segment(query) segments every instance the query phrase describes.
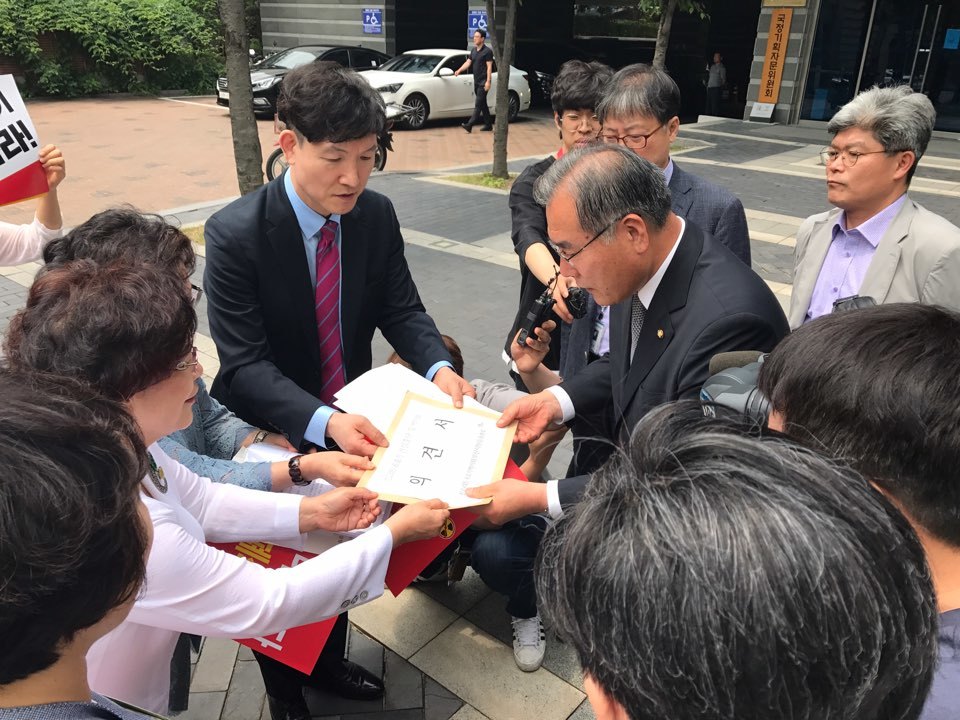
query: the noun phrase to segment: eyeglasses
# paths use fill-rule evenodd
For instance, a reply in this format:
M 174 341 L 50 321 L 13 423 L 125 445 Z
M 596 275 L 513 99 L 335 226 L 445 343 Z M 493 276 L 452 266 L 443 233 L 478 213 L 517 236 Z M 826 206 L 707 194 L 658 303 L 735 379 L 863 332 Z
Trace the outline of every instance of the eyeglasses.
M 198 303 L 203 292 L 202 288 L 199 287 L 191 283 L 191 302 L 195 305 Z
M 866 155 L 897 152 L 884 150 L 860 152 L 862 151 L 842 150 L 832 147 L 826 147 L 821 150 L 819 154 L 821 161 L 824 165 L 828 165 L 840 157 L 843 164 L 847 167 L 854 167 L 861 156 Z
M 189 361 L 184 360 L 177 363 L 174 367 L 174 371 L 183 371 L 195 367 L 199 365 L 198 355 L 198 351 L 196 347 L 192 347 Z
M 649 133 L 645 134 L 631 134 L 620 136 L 613 134 L 601 134 L 601 139 L 606 143 L 620 143 L 629 149 L 638 150 L 645 148 L 650 137 L 657 133 L 660 129 L 664 127 L 665 123 L 662 123 Z
M 568 128 L 575 129 L 579 129 L 585 122 L 589 129 L 599 129 L 600 125 L 599 118 L 594 114 L 568 112 L 561 115 L 561 120 Z
M 569 263 L 595 241 L 611 229 L 622 218 L 618 218 L 609 224 L 579 249 L 571 254 L 567 254 L 552 242 L 549 243 L 550 247 L 555 251 L 560 258 Z

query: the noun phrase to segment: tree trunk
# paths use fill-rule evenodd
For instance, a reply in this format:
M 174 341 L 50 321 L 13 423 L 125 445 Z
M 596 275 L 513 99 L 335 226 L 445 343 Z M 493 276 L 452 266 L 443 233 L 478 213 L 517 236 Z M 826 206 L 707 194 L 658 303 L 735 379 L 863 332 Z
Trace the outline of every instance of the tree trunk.
M 500 178 L 508 179 L 507 153 L 508 141 L 509 90 L 510 68 L 514 54 L 516 31 L 516 20 L 518 0 L 508 0 L 503 39 L 498 38 L 492 43 L 497 67 L 497 84 L 495 100 L 497 111 L 494 129 L 492 176 Z M 496 24 L 494 0 L 486 0 L 488 23 L 488 31 L 496 37 Z
M 678 5 L 679 0 L 661 0 L 661 14 L 656 43 L 655 52 L 652 64 L 654 68 L 663 69 L 665 65 L 665 59 L 669 43 L 673 16 Z
M 227 79 L 230 95 L 229 110 L 238 182 L 241 194 L 246 194 L 263 185 L 263 161 L 256 119 L 253 112 L 249 62 L 249 48 L 245 20 L 244 0 L 218 0 L 218 7 L 223 27 Z

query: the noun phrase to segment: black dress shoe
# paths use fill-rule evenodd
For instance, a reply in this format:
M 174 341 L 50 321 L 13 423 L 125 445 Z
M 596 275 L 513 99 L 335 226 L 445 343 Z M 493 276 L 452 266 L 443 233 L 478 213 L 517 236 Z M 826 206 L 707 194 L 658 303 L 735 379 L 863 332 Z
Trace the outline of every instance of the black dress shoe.
M 311 678 L 319 688 L 345 698 L 359 700 L 374 700 L 382 697 L 384 693 L 384 685 L 380 678 L 361 666 L 348 660 L 344 660 L 340 663 L 325 665 L 319 672 L 315 671 Z
M 304 700 L 301 696 L 299 700 L 287 701 L 272 697 L 268 694 L 267 699 L 270 715 L 272 720 L 311 720 L 311 714 Z
M 467 122 L 463 122 L 465 123 L 461 123 L 461 127 L 468 133 L 472 133 L 472 126 Z
M 492 125 L 486 125 L 488 126 L 483 126 L 481 129 L 484 131 L 493 131 L 493 129 L 494 129 Z

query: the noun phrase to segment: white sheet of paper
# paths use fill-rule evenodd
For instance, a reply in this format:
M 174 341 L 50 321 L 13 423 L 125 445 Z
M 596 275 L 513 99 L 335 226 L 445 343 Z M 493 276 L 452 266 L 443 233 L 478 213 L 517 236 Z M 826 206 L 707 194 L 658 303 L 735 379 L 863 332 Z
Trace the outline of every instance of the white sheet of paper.
M 374 460 L 376 468 L 365 475 L 360 483 L 386 498 L 400 503 L 437 498 L 444 500 L 452 509 L 485 504 L 489 499 L 469 498 L 464 492 L 466 488 L 487 484 L 502 476 L 515 428 L 498 428 L 496 424 L 499 414 L 484 408 L 477 411 L 453 408 L 443 400 L 436 400 L 410 393 L 405 398 L 389 431 L 390 447 L 378 451 Z
M 393 420 L 407 392 L 413 392 L 449 404 L 453 410 L 451 398 L 432 382 L 409 369 L 394 363 L 389 363 L 368 371 L 341 389 L 336 395 L 336 405 L 345 412 L 362 415 L 368 418 L 374 426 L 382 432 L 386 432 Z M 490 411 L 472 398 L 464 397 L 464 406 Z

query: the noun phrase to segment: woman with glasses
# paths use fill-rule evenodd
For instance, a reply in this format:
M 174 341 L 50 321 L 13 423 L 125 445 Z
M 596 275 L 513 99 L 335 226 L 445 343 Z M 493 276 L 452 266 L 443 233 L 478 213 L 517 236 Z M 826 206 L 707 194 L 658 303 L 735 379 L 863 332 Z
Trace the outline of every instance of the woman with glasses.
M 548 286 L 553 286 L 553 295 L 556 300 L 555 311 L 560 319 L 571 322 L 572 318 L 565 304 L 567 280 L 559 275 L 559 258 L 549 245 L 545 211 L 533 198 L 533 186 L 557 158 L 572 150 L 597 141 L 601 126 L 595 112 L 605 85 L 614 72 L 603 63 L 572 60 L 563 64 L 554 82 L 550 97 L 561 144 L 556 153 L 526 168 L 513 184 L 509 199 L 512 223 L 511 236 L 520 261 L 521 282 L 519 310 L 508 335 L 505 346 L 505 360 L 511 364 L 511 372 L 519 390 L 527 390 L 512 362 L 511 346 L 530 307 Z M 555 371 L 559 365 L 560 342 L 555 339 L 544 364 Z
M 387 562 L 394 545 L 437 535 L 449 514 L 438 500 L 406 506 L 375 528 L 291 569 L 272 570 L 208 546 L 207 542 L 263 541 L 299 548 L 310 531 L 340 532 L 369 527 L 379 513 L 375 493 L 359 488 L 337 488 L 324 493 L 315 485 L 303 488 L 303 494 L 267 493 L 209 481 L 171 459 L 157 444 L 158 439 L 190 424 L 197 390 L 196 379 L 202 371 L 192 342 L 197 320 L 180 271 L 148 265 L 99 265 L 87 260 L 42 271 L 30 290 L 25 308 L 11 320 L 5 344 L 6 355 L 16 368 L 72 377 L 84 381 L 109 398 L 121 401 L 137 423 L 148 452 L 149 469 L 139 485 L 155 531 L 144 587 L 127 619 L 93 646 L 87 658 L 91 688 L 106 695 L 162 713 L 167 707 L 171 657 L 180 632 L 229 638 L 263 636 L 337 615 L 342 609 L 382 595 Z

